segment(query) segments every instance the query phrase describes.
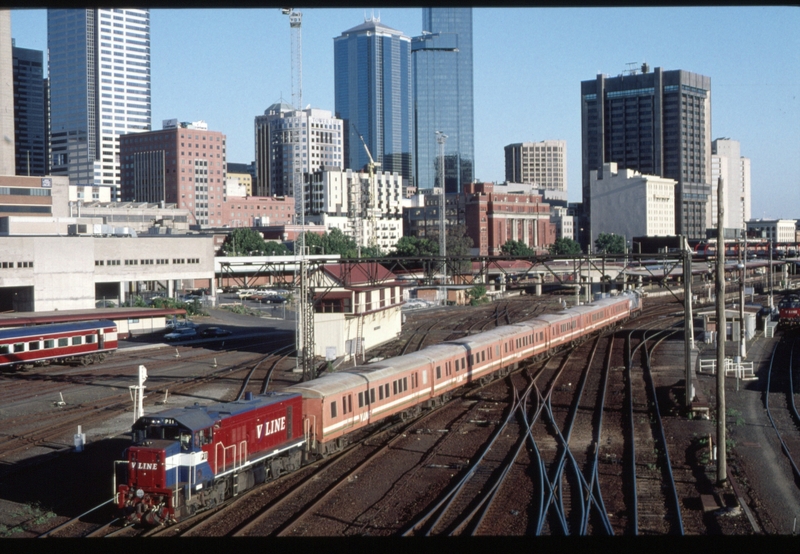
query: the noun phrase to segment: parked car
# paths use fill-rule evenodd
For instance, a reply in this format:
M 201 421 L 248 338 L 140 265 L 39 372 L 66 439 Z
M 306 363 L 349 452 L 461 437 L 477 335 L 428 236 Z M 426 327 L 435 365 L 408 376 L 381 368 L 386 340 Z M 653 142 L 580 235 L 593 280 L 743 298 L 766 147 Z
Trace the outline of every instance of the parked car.
M 216 327 L 211 327 L 204 329 L 201 333 L 201 337 L 221 337 L 230 335 L 231 333 L 230 331 Z
M 171 332 L 164 335 L 164 339 L 168 341 L 176 341 L 185 340 L 197 337 L 197 332 L 195 328 L 191 327 L 185 327 L 183 328 L 179 328 Z
M 174 319 L 166 319 L 166 327 L 170 329 L 191 328 L 195 328 L 197 325 L 193 322 L 188 320 L 182 319 L 172 318 Z

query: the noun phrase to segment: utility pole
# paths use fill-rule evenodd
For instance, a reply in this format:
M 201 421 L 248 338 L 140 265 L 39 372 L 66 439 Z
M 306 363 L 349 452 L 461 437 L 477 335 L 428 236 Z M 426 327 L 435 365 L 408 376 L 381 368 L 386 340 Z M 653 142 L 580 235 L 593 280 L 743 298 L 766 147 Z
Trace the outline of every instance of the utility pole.
M 723 190 L 723 178 L 719 177 L 717 186 L 718 190 L 717 240 L 716 275 L 717 354 L 716 371 L 717 401 L 717 483 L 720 487 L 725 484 L 727 480 L 726 453 L 726 423 L 725 386 L 725 349 L 726 329 L 727 325 L 725 307 L 725 250 L 723 217 L 724 213 Z
M 685 325 L 684 344 L 686 374 L 685 372 L 686 393 L 685 404 L 687 408 L 690 408 L 693 400 L 693 369 L 691 353 L 694 348 L 693 319 L 692 306 L 692 254 L 688 242 L 687 237 L 681 236 L 681 242 L 683 249 L 683 265 Z
M 445 180 L 445 144 L 448 136 L 440 131 L 436 131 L 436 136 L 439 147 L 439 176 L 440 192 L 439 231 L 439 253 L 443 260 L 442 265 L 443 285 L 447 285 L 446 234 L 446 203 Z M 446 288 L 445 290 L 445 305 L 446 303 Z

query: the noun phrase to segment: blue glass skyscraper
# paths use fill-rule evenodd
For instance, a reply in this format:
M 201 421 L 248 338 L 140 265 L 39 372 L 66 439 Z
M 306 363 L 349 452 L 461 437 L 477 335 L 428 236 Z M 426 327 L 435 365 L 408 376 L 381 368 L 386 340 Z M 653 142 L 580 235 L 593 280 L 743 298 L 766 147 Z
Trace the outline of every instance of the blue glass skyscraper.
M 369 159 L 359 137 L 359 133 L 369 149 L 374 161 L 381 164 L 380 170 L 399 173 L 407 183 L 412 184 L 413 128 L 411 106 L 411 39 L 400 32 L 380 23 L 379 19 L 372 18 L 334 38 L 335 86 L 335 115 L 343 121 L 345 167 L 359 171 L 368 164 Z
M 448 136 L 445 146 L 445 188 L 447 192 L 461 192 L 464 185 L 472 182 L 474 178 L 473 70 L 472 35 L 472 8 L 423 8 L 423 35 L 412 39 L 412 52 L 414 79 L 415 175 L 418 189 L 427 189 L 439 186 L 439 151 L 436 134 L 438 130 Z

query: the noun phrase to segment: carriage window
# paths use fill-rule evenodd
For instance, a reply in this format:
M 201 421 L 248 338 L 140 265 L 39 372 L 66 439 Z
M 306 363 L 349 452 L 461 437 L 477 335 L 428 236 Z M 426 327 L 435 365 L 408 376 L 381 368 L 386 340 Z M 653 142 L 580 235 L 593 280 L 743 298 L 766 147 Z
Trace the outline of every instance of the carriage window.
M 9 353 L 9 345 L 0 345 L 0 354 L 5 354 Z
M 331 417 L 333 418 L 337 417 L 337 415 L 336 402 L 334 401 L 332 402 L 331 403 Z
M 85 336 L 85 343 L 88 344 L 93 344 L 95 341 L 95 336 L 93 335 L 89 335 Z
M 28 349 L 29 351 L 38 350 L 40 349 L 40 345 L 39 341 L 33 341 L 28 343 Z
M 393 394 L 397 395 L 398 393 L 398 388 L 397 381 L 393 381 L 392 384 L 392 386 Z
M 13 347 L 15 353 L 18 352 L 23 352 L 24 350 L 24 343 L 15 343 Z
M 389 385 L 387 382 L 384 387 L 385 387 L 385 397 L 388 398 L 389 396 Z
M 440 366 L 437 366 L 436 369 L 436 378 L 439 379 L 441 378 L 441 370 Z
M 59 347 L 63 347 L 68 346 L 69 342 L 69 339 L 67 338 L 59 338 L 58 341 L 58 345 Z
M 364 396 L 363 392 L 359 392 L 358 395 L 358 407 L 361 408 L 363 407 L 364 403 Z
M 369 400 L 370 403 L 375 403 L 375 390 L 373 387 L 369 392 L 370 399 Z
M 82 337 L 80 336 L 74 336 L 76 337 L 72 337 L 72 345 L 81 345 L 82 343 Z
M 44 341 L 44 348 L 46 349 L 53 348 L 55 345 L 55 341 L 51 339 L 49 339 Z
M 408 389 L 407 381 L 407 377 L 404 377 L 402 381 L 403 388 L 403 392 L 404 391 Z
M 384 396 L 384 391 L 383 386 L 379 386 L 378 388 L 379 392 L 379 400 L 383 400 Z

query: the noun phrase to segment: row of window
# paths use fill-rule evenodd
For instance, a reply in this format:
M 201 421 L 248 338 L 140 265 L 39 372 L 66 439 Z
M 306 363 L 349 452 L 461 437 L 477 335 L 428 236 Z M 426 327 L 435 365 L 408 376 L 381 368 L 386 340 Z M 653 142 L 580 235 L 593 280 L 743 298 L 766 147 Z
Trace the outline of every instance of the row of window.
M 170 263 L 169 259 L 143 259 L 139 260 L 133 259 L 124 260 L 124 265 L 166 265 Z M 121 260 L 95 260 L 95 266 L 116 266 L 121 265 Z M 172 264 L 183 264 L 187 263 L 192 264 L 200 264 L 200 258 L 190 258 L 188 259 L 172 259 Z M 23 267 L 33 267 L 33 262 L 25 262 L 31 265 Z
M 96 335 L 88 335 L 84 336 L 77 336 L 54 339 L 49 339 L 42 341 L 34 341 L 0 345 L 0 355 L 5 355 L 11 353 L 19 353 L 27 351 L 34 351 L 50 349 L 58 347 L 77 346 L 84 344 L 94 344 L 96 341 Z
M 5 269 L 10 269 L 15 267 L 20 268 L 33 268 L 33 262 L 29 261 L 21 261 L 19 262 L 12 262 L 0 262 L 0 268 Z

